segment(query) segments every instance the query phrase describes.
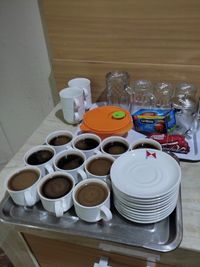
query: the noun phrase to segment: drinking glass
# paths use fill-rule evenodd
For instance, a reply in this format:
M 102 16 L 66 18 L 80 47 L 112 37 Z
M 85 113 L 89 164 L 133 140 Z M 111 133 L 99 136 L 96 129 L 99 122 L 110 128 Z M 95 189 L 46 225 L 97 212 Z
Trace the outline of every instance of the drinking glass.
M 171 106 L 171 101 L 170 101 L 173 94 L 173 87 L 171 83 L 167 82 L 158 82 L 160 83 L 156 83 L 154 87 L 155 88 L 156 100 L 156 106 L 160 108 L 170 108 Z
M 188 96 L 195 99 L 197 91 L 197 89 L 193 84 L 184 82 L 185 83 L 181 83 L 177 84 L 175 91 L 175 96 L 180 97 L 188 97 Z
M 106 74 L 106 80 L 107 100 L 107 104 L 110 105 L 120 106 L 121 107 L 129 110 L 130 102 L 130 96 L 127 91 L 126 89 L 128 88 L 129 82 L 129 75 L 127 72 L 121 71 L 113 71 L 115 72 L 110 72 Z
M 134 95 L 133 104 L 133 110 L 135 110 L 142 107 L 149 108 L 155 107 L 156 99 L 154 92 L 153 86 L 150 80 L 137 80 L 133 82 L 131 86 L 132 90 L 132 94 Z

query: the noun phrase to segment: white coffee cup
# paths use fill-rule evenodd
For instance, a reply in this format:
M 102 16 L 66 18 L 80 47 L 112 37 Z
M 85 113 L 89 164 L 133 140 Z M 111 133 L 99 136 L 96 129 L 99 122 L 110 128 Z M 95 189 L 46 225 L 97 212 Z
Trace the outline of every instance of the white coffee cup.
M 56 154 L 56 152 L 54 148 L 50 146 L 46 145 L 40 145 L 33 147 L 25 153 L 24 158 L 24 163 L 28 166 L 36 166 L 41 169 L 42 175 L 42 176 L 46 175 L 48 173 L 54 172 L 53 165 L 53 159 Z M 51 153 L 53 155 L 48 160 L 43 163 L 34 163 L 34 164 L 29 161 L 31 156 L 36 153 L 40 152 L 42 151 L 46 151 Z
M 39 196 L 37 192 L 37 187 L 42 177 L 41 171 L 39 168 L 35 167 L 26 166 L 24 167 L 19 169 L 12 173 L 9 177 L 6 184 L 6 188 L 13 201 L 18 205 L 25 206 L 32 206 L 39 201 Z M 30 172 L 33 173 L 33 174 L 35 178 L 31 178 Z M 28 186 L 27 178 L 28 180 L 29 178 L 30 185 Z M 19 186 L 18 180 L 20 180 L 20 184 Z M 24 181 L 24 183 L 22 179 L 26 179 Z M 23 175 L 27 175 L 27 177 L 25 176 Z M 33 182 L 34 180 L 35 179 L 35 182 Z M 29 174 L 26 173 L 28 172 Z
M 160 143 L 155 140 L 154 140 L 150 138 L 143 138 L 139 139 L 135 141 L 130 145 L 130 149 L 132 150 L 134 149 L 145 148 L 149 148 L 153 149 L 162 150 L 162 147 Z
M 101 138 L 97 135 L 92 133 L 82 133 L 84 134 L 77 135 L 72 141 L 72 147 L 81 151 L 86 155 L 86 158 L 88 158 L 94 154 L 98 153 L 100 149 Z M 94 140 L 95 143 L 93 145 L 97 144 L 96 145 L 95 147 L 93 146 L 89 149 L 80 149 L 83 147 L 78 147 L 78 142 L 82 142 L 80 141 L 86 142 L 88 140 L 90 143 Z M 88 146 L 90 145 L 86 143 L 86 146 Z
M 73 191 L 72 198 L 73 196 L 73 201 L 76 213 L 79 218 L 87 222 L 96 222 L 102 219 L 106 221 L 108 221 L 112 219 L 112 214 L 110 210 L 110 191 L 108 185 L 103 181 L 99 179 L 96 179 L 92 178 L 94 179 L 89 179 L 81 181 L 81 182 L 76 185 Z M 97 199 L 95 199 L 95 201 L 93 196 L 102 196 L 102 201 L 101 198 Z M 88 204 L 90 201 L 90 204 L 84 205 L 85 199 Z M 84 201 L 80 201 L 80 198 L 84 199 L 82 200 Z M 92 203 L 99 203 L 94 205 Z M 89 187 L 90 193 L 88 190 Z M 81 198 L 80 195 L 80 191 L 81 193 Z M 86 195 L 86 200 L 85 198 Z
M 71 87 L 78 87 L 82 89 L 84 93 L 85 104 L 85 108 L 88 109 L 92 106 L 91 93 L 91 81 L 89 79 L 81 77 L 77 77 L 79 78 L 75 78 L 68 81 L 68 86 Z
M 49 134 L 46 138 L 45 143 L 50 146 L 51 146 L 55 149 L 56 153 L 58 153 L 62 151 L 70 148 L 71 147 L 71 143 L 74 136 L 73 136 L 72 132 L 65 130 L 57 130 L 59 131 L 55 131 Z M 52 145 L 52 141 L 55 137 L 55 139 L 60 137 L 62 136 L 67 136 L 65 137 L 69 138 L 68 142 L 64 143 L 65 144 L 61 144 L 57 143 L 56 145 L 55 141 Z
M 57 154 L 55 158 L 54 159 L 53 163 L 55 170 L 69 173 L 74 177 L 75 183 L 77 183 L 82 180 L 87 178 L 87 176 L 83 169 L 84 169 L 84 163 L 86 159 L 86 157 L 84 153 L 78 150 L 72 149 L 68 149 L 67 151 L 63 151 Z M 59 165 L 63 165 L 58 163 L 61 161 L 64 161 L 64 165 L 65 163 L 66 165 L 65 158 L 73 157 L 77 157 L 76 156 L 80 157 L 81 163 L 79 166 L 75 167 L 71 166 L 67 167 L 67 168 L 63 166 L 63 167 Z
M 130 150 L 130 145 L 127 139 L 123 137 L 119 136 L 111 136 L 106 138 L 101 142 L 100 151 L 101 149 L 102 153 L 111 155 L 113 157 L 116 159 L 117 158 L 124 153 L 125 153 Z M 117 149 L 117 145 L 118 143 L 119 147 Z M 108 149 L 106 148 L 110 146 L 110 148 Z M 115 143 L 115 147 L 114 145 Z
M 109 163 L 109 165 L 115 162 L 115 158 L 110 155 L 104 154 L 103 153 L 101 154 L 93 155 L 87 159 L 84 165 L 84 168 L 88 178 L 94 178 L 99 179 L 105 181 L 110 187 L 110 173 L 109 166 L 105 166 L 104 168 L 103 161 L 105 161 L 105 165 L 107 160 Z
M 83 118 L 83 116 L 85 112 L 84 98 L 82 89 L 78 87 L 69 87 L 60 91 L 59 94 L 61 102 L 64 119 L 69 123 L 72 124 L 76 124 L 80 122 Z
M 73 189 L 75 185 L 74 179 L 71 174 L 62 172 L 55 172 L 50 174 L 49 174 L 44 177 L 43 178 L 40 182 L 38 186 L 38 194 L 43 205 L 44 209 L 55 214 L 57 218 L 63 216 L 63 213 L 70 209 L 73 205 L 72 194 Z M 70 180 L 71 184 L 71 188 L 64 196 L 56 198 L 51 198 L 44 195 L 43 188 L 44 184 L 48 181 L 54 179 L 59 176 L 64 177 L 65 177 Z

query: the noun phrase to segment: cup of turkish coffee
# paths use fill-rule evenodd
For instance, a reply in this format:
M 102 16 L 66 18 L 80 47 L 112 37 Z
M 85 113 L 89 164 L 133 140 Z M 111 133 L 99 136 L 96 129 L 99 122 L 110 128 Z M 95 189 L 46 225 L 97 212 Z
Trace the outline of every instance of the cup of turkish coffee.
M 52 166 L 53 162 L 53 159 L 56 154 L 56 152 L 54 148 L 50 146 L 46 145 L 40 145 L 36 146 L 27 151 L 24 156 L 24 161 L 27 166 L 36 166 L 41 169 L 42 175 L 42 176 L 46 175 L 48 173 L 54 172 L 54 170 Z
M 115 158 L 110 155 L 102 154 L 94 155 L 88 158 L 85 163 L 85 171 L 87 175 L 88 178 L 95 178 L 103 180 L 108 183 L 109 186 L 110 184 L 110 171 L 111 167 L 115 160 Z
M 64 212 L 68 211 L 72 206 L 73 205 L 72 194 L 73 189 L 75 184 L 74 179 L 71 174 L 56 171 L 56 172 L 49 174 L 44 177 L 43 177 L 38 186 L 38 194 L 41 200 L 44 209 L 55 214 L 57 218 L 63 216 Z
M 65 130 L 58 130 L 60 131 L 55 131 L 49 134 L 46 138 L 45 142 L 46 144 L 51 146 L 55 149 L 56 153 L 58 153 L 62 151 L 70 148 L 71 146 L 71 142 L 73 138 L 73 134 L 69 131 Z
M 101 141 L 100 137 L 98 135 L 91 133 L 85 133 L 75 136 L 72 142 L 72 147 L 81 151 L 86 155 L 86 159 L 87 158 L 91 156 L 96 153 L 98 153 Z
M 74 149 L 69 149 L 69 150 L 58 153 L 54 159 L 53 164 L 55 170 L 69 173 L 74 177 L 75 183 L 77 183 L 82 180 L 87 178 L 87 176 L 83 169 L 84 169 L 84 164 L 86 160 L 86 157 L 84 153 L 78 150 Z
M 6 188 L 13 201 L 18 205 L 23 206 L 32 206 L 39 201 L 39 196 L 37 192 L 37 186 L 42 177 L 41 171 L 39 168 L 35 167 L 26 166 L 26 167 L 21 168 L 12 173 L 9 177 L 7 181 Z
M 72 198 L 73 196 L 73 201 L 76 213 L 79 218 L 87 222 L 96 222 L 102 219 L 105 221 L 108 221 L 112 219 L 112 214 L 110 210 L 110 191 L 108 185 L 103 181 L 99 179 L 91 178 L 93 179 L 87 179 L 82 181 L 76 185 L 73 191 Z
M 130 146 L 128 140 L 127 142 L 126 138 L 119 136 L 110 136 L 112 137 L 105 138 L 101 143 L 101 149 L 102 153 L 108 154 L 115 158 L 117 158 L 121 155 L 129 151 Z
M 162 147 L 160 143 L 155 140 L 148 138 L 141 138 L 143 139 L 139 139 L 131 144 L 130 147 L 131 150 L 136 149 L 143 149 L 141 148 L 149 149 L 153 149 L 162 150 Z

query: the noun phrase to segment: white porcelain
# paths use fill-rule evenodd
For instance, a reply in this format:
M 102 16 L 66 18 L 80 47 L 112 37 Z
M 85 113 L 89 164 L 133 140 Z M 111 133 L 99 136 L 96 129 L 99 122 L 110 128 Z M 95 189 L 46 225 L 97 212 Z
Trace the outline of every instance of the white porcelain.
M 91 81 L 89 79 L 80 77 L 79 77 L 72 79 L 68 81 L 68 86 L 71 87 L 78 87 L 82 89 L 84 93 L 85 107 L 87 109 L 88 109 L 92 106 L 91 91 Z
M 101 139 L 98 135 L 91 133 L 85 133 L 75 136 L 73 140 L 72 141 L 72 146 L 74 149 L 77 149 L 83 152 L 86 156 L 86 158 L 88 158 L 93 155 L 95 154 L 99 154 L 100 149 Z M 77 148 L 76 148 L 76 144 L 78 141 L 86 139 L 87 138 L 88 138 L 96 140 L 98 142 L 98 146 L 92 149 L 86 150 L 81 150 Z
M 110 191 L 108 186 L 104 181 L 97 179 L 92 178 L 94 179 L 89 179 L 82 181 L 76 185 L 73 191 L 73 200 L 76 213 L 79 218 L 87 222 L 96 222 L 102 219 L 106 221 L 108 221 L 112 219 L 112 214 L 110 210 Z M 108 192 L 108 195 L 106 199 L 101 203 L 99 205 L 93 206 L 90 207 L 81 205 L 76 199 L 76 193 L 79 188 L 84 184 L 95 183 L 93 182 L 98 183 L 104 186 Z
M 32 206 L 39 201 L 39 196 L 37 192 L 37 187 L 42 177 L 42 174 L 40 169 L 36 167 L 32 166 L 33 167 L 27 166 L 24 167 L 19 169 L 13 172 L 9 177 L 7 181 L 6 186 L 7 191 L 11 197 L 14 202 L 18 205 L 23 206 Z M 34 184 L 33 184 L 29 187 L 25 189 L 16 191 L 17 190 L 11 190 L 8 186 L 10 180 L 14 175 L 24 171 L 31 171 L 31 170 L 38 173 L 38 178 Z
M 170 156 L 168 154 L 158 150 L 152 149 L 136 149 L 128 152 L 122 155 L 117 159 L 116 159 L 111 168 L 111 180 L 115 187 L 124 194 L 138 198 L 146 199 L 151 198 L 159 197 L 170 192 L 180 184 L 181 180 L 181 171 L 180 167 L 176 161 Z
M 46 175 L 48 173 L 54 172 L 53 165 L 53 160 L 56 154 L 56 152 L 54 148 L 50 146 L 46 145 L 40 145 L 33 147 L 25 153 L 24 157 L 23 161 L 24 160 L 25 165 L 30 166 L 36 166 L 41 170 L 42 174 L 42 176 Z M 30 165 L 27 161 L 27 160 L 31 154 L 35 153 L 36 152 L 41 150 L 48 150 L 52 152 L 53 153 L 53 157 L 48 161 L 42 164 L 34 165 Z
M 162 150 L 162 147 L 160 143 L 155 140 L 148 138 L 142 138 L 140 139 L 135 141 L 131 143 L 130 148 L 131 149 L 135 149 L 136 146 L 140 144 L 144 144 L 143 143 L 152 145 L 156 148 L 154 149 Z
M 55 158 L 54 157 L 53 165 L 56 171 L 60 171 L 65 172 L 70 174 L 74 177 L 75 183 L 75 184 L 81 181 L 82 180 L 87 179 L 87 176 L 85 172 L 84 171 L 84 162 L 86 161 L 86 157 L 84 153 L 78 150 L 74 149 L 69 149 L 65 151 L 63 151 L 57 154 Z M 58 161 L 62 158 L 73 154 L 74 156 L 74 154 L 79 156 L 83 158 L 83 163 L 78 167 L 73 169 L 67 170 L 62 169 L 57 166 Z
M 101 154 L 97 154 L 92 156 L 87 159 L 84 165 L 84 168 L 88 178 L 91 179 L 91 178 L 100 179 L 106 182 L 109 186 L 111 185 L 110 180 L 110 173 L 106 175 L 96 175 L 92 173 L 88 170 L 88 165 L 93 161 L 97 159 L 102 159 L 100 158 L 104 159 L 105 158 L 111 160 L 114 164 L 115 158 L 109 155 Z
M 100 151 L 101 149 L 102 153 L 110 155 L 116 159 L 117 158 L 122 155 L 128 151 L 129 151 L 130 147 L 130 145 L 127 139 L 123 137 L 119 136 L 111 136 L 106 138 L 101 142 Z M 127 147 L 128 148 L 127 151 L 121 154 L 112 154 L 108 153 L 104 150 L 104 146 L 107 144 L 111 143 L 114 142 L 119 142 L 125 144 Z
M 46 137 L 45 142 L 46 144 L 53 147 L 55 149 L 56 153 L 58 153 L 62 151 L 70 148 L 71 147 L 72 138 L 73 140 L 74 136 L 72 132 L 65 130 L 59 130 L 57 131 L 52 132 Z M 60 136 L 63 135 L 67 136 L 71 138 L 71 141 L 70 141 L 67 143 L 63 145 L 59 145 L 59 146 L 52 145 L 49 143 L 52 139 L 56 137 Z
M 62 108 L 64 119 L 70 124 L 76 124 L 80 122 L 83 118 L 83 116 L 85 112 L 84 98 L 82 89 L 78 87 L 69 87 L 60 91 L 59 94 Z
M 49 174 L 44 177 L 43 178 L 38 185 L 38 194 L 43 205 L 44 209 L 55 214 L 57 218 L 63 216 L 64 212 L 68 211 L 73 205 L 72 194 L 73 189 L 75 185 L 75 183 L 74 179 L 72 175 L 68 173 L 65 173 L 57 171 L 56 172 Z M 64 196 L 60 198 L 55 199 L 51 199 L 46 197 L 42 194 L 42 189 L 41 191 L 43 184 L 48 180 L 58 175 L 63 175 L 67 177 L 71 180 L 72 184 L 72 189 Z

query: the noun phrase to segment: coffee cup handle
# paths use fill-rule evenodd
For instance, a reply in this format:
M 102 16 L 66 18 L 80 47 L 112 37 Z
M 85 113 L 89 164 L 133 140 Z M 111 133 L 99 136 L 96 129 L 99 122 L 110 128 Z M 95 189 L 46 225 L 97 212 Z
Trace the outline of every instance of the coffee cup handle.
M 35 203 L 35 201 L 33 197 L 30 192 L 31 191 L 25 191 L 24 196 L 26 205 L 29 206 L 33 206 Z
M 74 101 L 74 109 L 77 110 L 80 108 L 80 104 L 78 100 L 75 98 Z
M 86 98 L 88 95 L 88 90 L 85 88 L 83 88 L 83 91 Z
M 63 215 L 63 211 L 62 204 L 59 202 L 55 202 L 55 211 L 56 217 L 62 217 Z
M 87 179 L 87 175 L 84 170 L 78 170 L 77 172 L 78 174 L 81 178 L 83 180 Z
M 45 170 L 49 173 L 53 173 L 54 171 L 53 167 L 49 164 L 46 164 L 45 166 Z
M 78 112 L 75 112 L 74 114 L 74 118 L 75 122 L 78 122 L 80 119 Z
M 109 210 L 106 206 L 102 206 L 101 208 L 100 206 L 101 216 L 104 221 L 108 221 L 112 219 L 112 214 L 110 210 L 110 208 Z

